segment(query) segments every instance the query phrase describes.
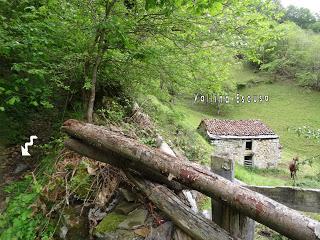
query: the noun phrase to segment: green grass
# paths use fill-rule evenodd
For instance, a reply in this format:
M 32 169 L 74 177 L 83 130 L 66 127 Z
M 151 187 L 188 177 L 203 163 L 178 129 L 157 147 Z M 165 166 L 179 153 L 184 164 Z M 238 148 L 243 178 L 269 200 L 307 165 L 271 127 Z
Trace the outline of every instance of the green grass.
M 242 83 L 252 82 L 255 77 L 259 80 L 260 84 L 253 84 L 240 90 L 241 95 L 269 95 L 269 102 L 263 103 L 230 104 L 226 107 L 224 107 L 222 112 L 219 116 L 213 105 L 197 104 L 193 104 L 193 96 L 184 99 L 180 99 L 173 108 L 178 112 L 185 116 L 184 121 L 189 128 L 195 130 L 202 119 L 207 118 L 240 119 L 260 119 L 274 130 L 276 134 L 280 136 L 280 142 L 283 148 L 278 168 L 283 171 L 275 176 L 273 172 L 269 174 L 256 172 L 250 172 L 246 169 L 239 167 L 236 170 L 236 176 L 242 180 L 248 183 L 260 185 L 285 185 L 292 184 L 289 177 L 288 170 L 288 162 L 296 155 L 303 159 L 320 154 L 320 143 L 315 140 L 305 138 L 297 135 L 294 131 L 289 129 L 305 126 L 309 126 L 315 129 L 320 128 L 320 93 L 299 87 L 288 81 L 279 81 L 271 84 L 267 76 L 247 71 L 239 75 L 242 79 Z M 312 187 L 319 186 L 316 180 L 309 180 L 320 172 L 320 163 L 318 159 L 312 166 L 304 165 L 298 175 L 298 183 L 301 182 L 300 186 L 308 186 Z
M 190 117 L 186 117 L 186 113 L 178 110 L 174 107 L 168 104 L 163 103 L 153 96 L 145 96 L 141 99 L 142 106 L 146 112 L 150 115 L 155 122 L 156 123 L 158 132 L 162 135 L 167 142 L 175 147 L 185 155 L 188 159 L 202 163 L 208 165 L 210 162 L 210 157 L 212 150 L 212 146 L 195 130 L 194 125 L 196 123 L 196 119 L 194 119 L 194 122 L 190 123 Z M 187 111 L 189 109 L 184 109 Z
M 237 164 L 236 166 L 235 177 L 241 181 L 247 183 L 251 185 L 255 185 L 259 186 L 260 185 L 277 186 L 282 185 L 280 186 L 290 185 L 291 181 L 288 181 L 288 178 L 283 178 L 284 175 L 282 171 L 267 170 L 249 169 Z

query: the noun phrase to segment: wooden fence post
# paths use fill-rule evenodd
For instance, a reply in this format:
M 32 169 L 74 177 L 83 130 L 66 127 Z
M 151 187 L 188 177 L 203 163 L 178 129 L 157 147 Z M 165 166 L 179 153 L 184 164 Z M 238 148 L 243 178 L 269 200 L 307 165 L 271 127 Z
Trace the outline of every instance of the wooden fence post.
M 240 213 L 235 209 L 226 204 L 223 200 L 217 200 L 211 199 L 212 209 L 212 220 L 220 226 L 226 230 L 231 233 L 232 236 L 246 240 L 254 240 L 255 221 Z M 234 167 L 235 165 L 233 160 L 226 156 L 219 156 L 211 155 L 211 171 L 231 181 L 235 180 L 234 179 Z

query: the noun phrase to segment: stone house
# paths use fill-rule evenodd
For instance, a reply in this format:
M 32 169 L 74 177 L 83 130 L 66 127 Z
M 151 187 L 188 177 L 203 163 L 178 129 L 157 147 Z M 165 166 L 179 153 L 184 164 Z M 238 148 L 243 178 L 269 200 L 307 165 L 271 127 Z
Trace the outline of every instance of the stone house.
M 280 148 L 279 137 L 267 126 L 259 120 L 234 120 L 207 119 L 202 120 L 198 128 L 200 132 L 209 142 L 215 146 L 214 153 L 217 156 L 227 156 L 235 160 L 240 164 L 245 166 L 263 168 L 276 167 L 280 157 Z

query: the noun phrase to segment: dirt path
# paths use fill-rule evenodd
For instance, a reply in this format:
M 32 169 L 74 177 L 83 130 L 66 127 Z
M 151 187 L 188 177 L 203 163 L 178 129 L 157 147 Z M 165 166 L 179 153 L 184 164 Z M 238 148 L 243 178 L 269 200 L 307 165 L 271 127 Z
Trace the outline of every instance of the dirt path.
M 22 169 L 21 166 L 24 166 L 19 162 L 21 162 L 19 156 L 18 145 L 13 147 L 9 147 L 4 143 L 0 141 L 0 212 L 4 211 L 6 198 L 8 196 L 6 192 L 3 190 L 5 190 L 5 186 L 9 184 L 13 181 L 19 179 L 19 173 L 22 172 L 21 170 L 26 170 L 26 168 Z M 18 166 L 20 165 L 20 171 L 17 175 Z

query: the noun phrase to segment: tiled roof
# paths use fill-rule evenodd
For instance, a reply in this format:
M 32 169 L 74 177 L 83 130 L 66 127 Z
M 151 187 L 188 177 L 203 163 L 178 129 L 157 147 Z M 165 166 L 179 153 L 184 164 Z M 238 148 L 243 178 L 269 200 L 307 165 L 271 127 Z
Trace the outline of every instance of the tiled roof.
M 275 133 L 268 127 L 262 122 L 259 120 L 230 120 L 210 119 L 206 119 L 201 122 L 202 123 L 203 123 L 206 130 L 207 131 L 211 134 L 217 136 L 254 136 L 271 135 L 275 135 Z

